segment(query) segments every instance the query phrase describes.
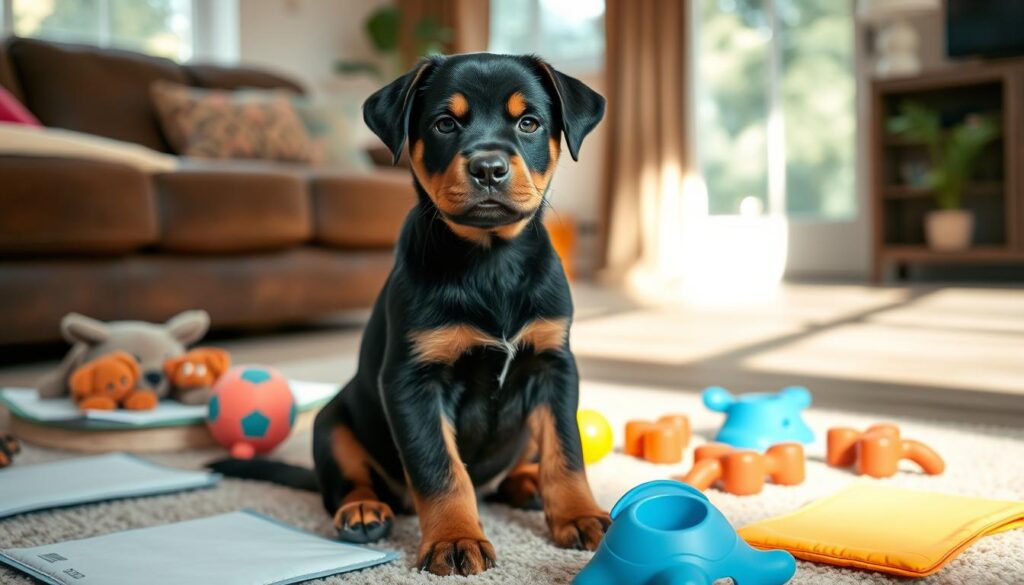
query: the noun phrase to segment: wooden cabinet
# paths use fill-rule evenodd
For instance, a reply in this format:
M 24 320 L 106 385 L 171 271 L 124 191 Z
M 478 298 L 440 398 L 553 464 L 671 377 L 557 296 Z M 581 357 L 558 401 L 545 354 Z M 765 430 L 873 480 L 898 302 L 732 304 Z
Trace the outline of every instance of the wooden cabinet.
M 908 265 L 919 263 L 947 264 L 958 263 L 1024 263 L 1024 130 L 1024 58 L 963 67 L 911 78 L 876 81 L 872 85 L 871 178 L 871 199 L 873 211 L 873 281 L 880 282 L 895 269 L 896 277 L 903 275 Z M 941 252 L 930 249 L 925 243 L 924 216 L 936 207 L 933 194 L 919 182 L 928 160 L 925 146 L 890 135 L 885 123 L 907 100 L 922 103 L 940 112 L 944 125 L 957 124 L 970 114 L 994 114 L 1001 120 L 1002 132 L 999 138 L 988 146 L 979 159 L 975 174 L 963 192 L 963 207 L 974 212 L 975 226 L 972 248 L 961 252 Z

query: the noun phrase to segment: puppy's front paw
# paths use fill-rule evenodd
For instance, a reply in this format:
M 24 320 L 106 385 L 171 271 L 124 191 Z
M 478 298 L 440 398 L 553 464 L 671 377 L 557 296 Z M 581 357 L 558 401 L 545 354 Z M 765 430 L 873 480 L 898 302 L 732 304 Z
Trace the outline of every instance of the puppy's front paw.
M 471 537 L 465 538 L 455 538 L 429 543 L 424 542 L 420 549 L 425 551 L 420 558 L 420 569 L 440 576 L 453 575 L 469 576 L 483 572 L 496 566 L 496 554 L 493 546 L 488 540 Z
M 600 543 L 611 522 L 609 514 L 600 511 L 569 518 L 561 518 L 549 519 L 549 524 L 554 542 L 560 547 L 573 549 L 595 551 Z
M 349 542 L 361 544 L 377 541 L 389 535 L 393 524 L 394 513 L 388 504 L 374 500 L 362 500 L 348 503 L 339 508 L 335 515 L 334 524 L 340 539 Z

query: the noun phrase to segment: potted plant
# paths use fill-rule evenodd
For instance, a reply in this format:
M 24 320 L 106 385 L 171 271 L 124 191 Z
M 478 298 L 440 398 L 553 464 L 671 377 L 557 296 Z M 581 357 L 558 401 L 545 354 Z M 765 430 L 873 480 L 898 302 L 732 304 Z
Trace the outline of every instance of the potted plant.
M 933 249 L 945 251 L 957 251 L 969 248 L 972 240 L 974 221 L 973 213 L 962 208 L 963 191 L 967 183 L 973 176 L 978 159 L 985 147 L 999 136 L 1000 130 L 998 122 L 992 115 L 970 114 L 960 123 L 948 128 L 943 128 L 939 112 L 919 103 L 910 101 L 903 104 L 900 113 L 887 121 L 887 128 L 890 133 L 924 145 L 927 150 L 930 166 L 924 175 L 924 186 L 933 191 L 938 209 L 929 212 L 925 219 L 925 233 L 928 244 Z
M 341 60 L 336 63 L 336 72 L 345 75 L 368 74 L 382 81 L 387 81 L 403 73 L 411 64 L 402 62 L 399 40 L 402 26 L 402 15 L 398 7 L 385 5 L 370 13 L 364 24 L 365 34 L 379 57 L 375 60 Z M 427 15 L 412 23 L 411 31 L 416 55 L 423 56 L 442 52 L 444 45 L 452 41 L 453 33 L 451 29 L 442 25 L 435 17 Z

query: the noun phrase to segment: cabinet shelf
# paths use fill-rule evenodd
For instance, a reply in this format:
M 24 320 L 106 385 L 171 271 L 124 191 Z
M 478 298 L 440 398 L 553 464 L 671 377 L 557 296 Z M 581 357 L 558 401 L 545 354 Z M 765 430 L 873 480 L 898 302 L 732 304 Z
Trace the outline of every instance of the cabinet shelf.
M 985 63 L 957 64 L 938 72 L 872 83 L 870 155 L 873 224 L 873 281 L 878 282 L 894 267 L 897 275 L 907 274 L 906 267 L 912 264 L 1024 263 L 1024 57 Z M 925 220 L 929 213 L 937 208 L 934 189 L 900 182 L 905 178 L 918 177 L 929 168 L 927 146 L 920 141 L 889 134 L 886 123 L 909 102 L 918 102 L 938 112 L 944 124 L 953 124 L 973 114 L 991 115 L 1000 121 L 1001 134 L 986 147 L 978 162 L 976 180 L 964 184 L 962 205 L 974 215 L 974 247 L 960 252 L 942 252 L 930 249 L 926 244 Z
M 934 190 L 930 188 L 906 185 L 885 185 L 881 191 L 886 199 L 903 199 L 930 198 L 934 196 Z M 991 181 L 989 182 L 974 182 L 964 186 L 963 197 L 984 197 L 1003 196 L 1006 185 L 1000 181 Z

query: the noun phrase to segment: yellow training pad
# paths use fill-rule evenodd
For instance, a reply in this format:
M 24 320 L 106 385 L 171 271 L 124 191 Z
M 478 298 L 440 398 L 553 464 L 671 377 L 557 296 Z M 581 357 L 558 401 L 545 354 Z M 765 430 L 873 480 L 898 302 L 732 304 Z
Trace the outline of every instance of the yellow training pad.
M 747 542 L 758 548 L 783 549 L 804 560 L 873 570 L 909 577 L 923 577 L 938 571 L 975 541 L 984 536 L 1024 526 L 1024 502 L 1001 501 L 909 490 L 875 483 L 862 482 L 854 485 L 834 495 L 814 502 L 790 514 L 755 523 L 737 531 Z

